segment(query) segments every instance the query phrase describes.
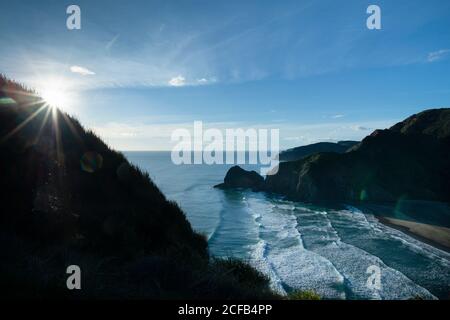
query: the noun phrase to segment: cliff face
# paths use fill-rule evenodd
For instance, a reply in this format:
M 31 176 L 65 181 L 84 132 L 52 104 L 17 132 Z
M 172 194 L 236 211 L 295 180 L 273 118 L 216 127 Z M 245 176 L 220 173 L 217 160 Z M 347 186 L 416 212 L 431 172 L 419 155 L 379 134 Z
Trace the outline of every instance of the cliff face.
M 394 201 L 400 197 L 424 200 L 450 201 L 450 109 L 433 109 L 414 115 L 386 130 L 376 130 L 348 152 L 342 154 L 330 153 L 319 153 L 297 161 L 281 163 L 277 175 L 267 176 L 265 183 L 266 190 L 287 195 L 294 199 L 313 202 L 330 201 Z
M 248 266 L 235 262 L 224 262 L 209 259 L 206 239 L 194 232 L 185 216 L 176 203 L 168 201 L 147 175 L 129 163 L 122 154 L 111 149 L 93 133 L 84 129 L 77 121 L 55 108 L 50 107 L 33 92 L 0 76 L 0 189 L 0 287 L 4 296 L 43 297 L 89 297 L 154 298 L 239 297 L 255 298 L 272 296 L 266 279 Z M 72 264 L 79 265 L 85 275 L 82 292 L 69 292 L 65 286 L 65 268 Z M 254 283 L 248 284 L 239 272 L 246 272 Z

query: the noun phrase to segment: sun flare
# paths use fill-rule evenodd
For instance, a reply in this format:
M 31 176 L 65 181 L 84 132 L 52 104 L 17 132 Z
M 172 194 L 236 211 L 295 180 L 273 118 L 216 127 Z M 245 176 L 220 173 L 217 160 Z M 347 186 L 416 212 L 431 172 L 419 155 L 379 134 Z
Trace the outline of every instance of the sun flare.
M 68 101 L 67 95 L 64 89 L 55 85 L 50 84 L 43 89 L 41 94 L 43 99 L 46 102 L 51 106 L 54 107 L 58 107 L 63 108 L 67 105 Z

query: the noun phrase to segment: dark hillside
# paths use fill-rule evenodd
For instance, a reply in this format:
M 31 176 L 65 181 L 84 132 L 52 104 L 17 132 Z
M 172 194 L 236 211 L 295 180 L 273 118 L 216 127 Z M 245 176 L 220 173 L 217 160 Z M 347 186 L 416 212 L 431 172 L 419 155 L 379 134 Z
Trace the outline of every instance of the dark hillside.
M 78 121 L 55 108 L 48 106 L 34 92 L 0 76 L 0 171 L 2 175 L 0 182 L 0 203 L 2 207 L 0 218 L 0 283 L 2 295 L 29 297 L 95 297 L 196 298 L 201 297 L 220 298 L 257 298 L 272 296 L 265 278 L 241 262 L 226 262 L 209 258 L 206 239 L 193 231 L 184 214 L 175 203 L 169 202 L 146 174 L 130 164 L 122 154 L 111 149 L 92 132 L 84 130 Z M 79 265 L 83 271 L 83 291 L 70 291 L 65 288 L 66 267 L 71 264 Z M 243 269 L 249 278 L 242 280 Z

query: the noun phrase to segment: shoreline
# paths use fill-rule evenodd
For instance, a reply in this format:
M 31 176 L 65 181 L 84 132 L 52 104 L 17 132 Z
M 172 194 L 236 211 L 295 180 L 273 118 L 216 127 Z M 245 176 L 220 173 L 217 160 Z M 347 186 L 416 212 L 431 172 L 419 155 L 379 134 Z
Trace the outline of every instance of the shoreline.
M 443 227 L 420 223 L 404 220 L 380 216 L 375 216 L 379 222 L 387 226 L 398 230 L 420 241 L 430 245 L 436 248 L 444 251 L 450 254 L 450 228 Z

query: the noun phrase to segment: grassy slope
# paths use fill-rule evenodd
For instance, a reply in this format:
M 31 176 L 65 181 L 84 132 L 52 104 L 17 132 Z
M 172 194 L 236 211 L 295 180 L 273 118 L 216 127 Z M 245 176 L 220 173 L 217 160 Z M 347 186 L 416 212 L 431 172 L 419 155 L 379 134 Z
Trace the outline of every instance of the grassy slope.
M 85 130 L 77 121 L 58 110 L 46 107 L 32 91 L 0 76 L 0 178 L 0 203 L 2 207 L 0 221 L 0 283 L 3 295 L 11 297 L 67 297 L 134 298 L 265 298 L 274 297 L 268 286 L 268 280 L 246 264 L 233 260 L 218 260 L 209 257 L 206 240 L 193 231 L 184 214 L 175 203 L 168 201 L 146 174 L 130 164 L 122 154 L 111 149 L 93 133 Z M 81 265 L 82 273 L 82 290 L 73 292 L 65 289 L 65 268 L 71 264 Z

